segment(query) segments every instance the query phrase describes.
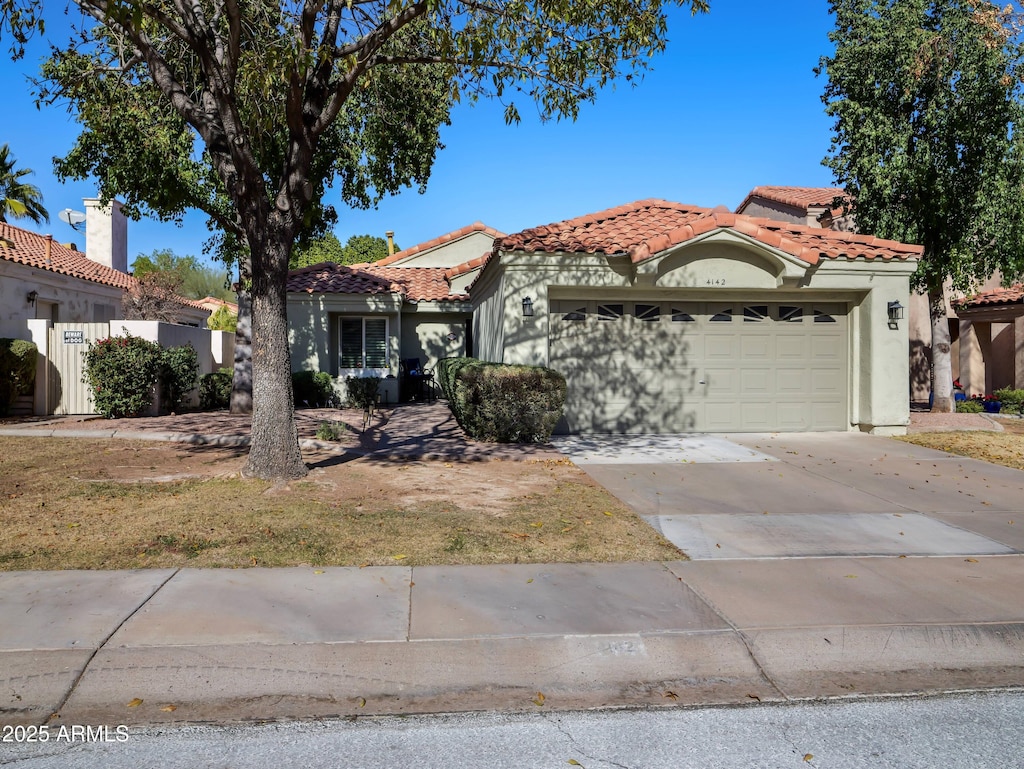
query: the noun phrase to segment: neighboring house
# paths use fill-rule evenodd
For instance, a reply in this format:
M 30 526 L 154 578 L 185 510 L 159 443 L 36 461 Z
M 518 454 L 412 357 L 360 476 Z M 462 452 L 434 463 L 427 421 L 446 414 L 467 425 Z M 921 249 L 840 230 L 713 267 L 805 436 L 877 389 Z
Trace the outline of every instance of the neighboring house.
M 908 302 L 909 282 L 922 248 L 879 239 L 659 200 L 646 200 L 499 238 L 471 291 L 477 357 L 492 361 L 548 365 L 567 377 L 568 393 L 561 430 L 576 433 L 666 433 L 696 431 L 760 432 L 857 429 L 880 434 L 902 434 L 909 420 L 906 322 L 889 320 L 889 305 Z
M 288 282 L 288 311 L 293 370 L 328 371 L 343 384 L 345 376 L 379 376 L 385 379 L 381 395 L 390 402 L 398 401 L 401 362 L 416 358 L 419 366 L 432 369 L 440 358 L 473 354 L 472 308 L 467 289 L 501 232 L 477 223 L 399 252 L 375 263 L 347 266 L 325 263 L 290 271 Z
M 195 301 L 198 305 L 212 313 L 225 306 L 232 314 L 238 315 L 238 307 L 237 303 L 230 302 L 211 296 L 207 296 Z
M 954 300 L 953 305 L 959 318 L 959 377 L 967 395 L 991 393 L 1003 387 L 1024 388 L 1024 283 L 1006 288 L 995 288 L 964 298 Z
M 976 334 L 971 321 L 955 310 L 965 296 L 948 285 L 945 290 L 947 322 L 950 334 L 953 377 L 960 380 L 965 390 L 971 393 L 989 392 L 1000 387 L 1013 386 L 1015 339 L 1024 341 L 1024 330 L 1014 335 L 1012 324 L 987 325 Z M 853 215 L 843 215 L 841 207 L 833 207 L 833 203 L 845 196 L 842 188 L 818 188 L 783 186 L 763 186 L 754 188 L 737 209 L 737 213 L 765 216 L 783 221 L 796 221 L 837 231 L 857 232 Z M 908 304 L 907 315 L 909 330 L 909 397 L 912 402 L 924 404 L 929 401 L 931 390 L 931 325 L 927 295 L 913 291 Z M 983 293 L 1000 289 L 1001 277 L 998 273 L 979 284 L 978 290 Z
M 82 254 L 74 245 L 57 243 L 51 235 L 41 235 L 0 222 L 0 337 L 30 339 L 27 320 L 42 319 L 61 323 L 76 322 L 83 323 L 106 322 L 123 318 L 122 295 L 137 284 L 127 271 L 127 223 L 116 200 L 108 209 L 100 208 L 98 200 L 86 200 L 86 251 Z M 204 322 L 209 313 L 197 303 L 182 302 L 182 322 L 196 325 Z

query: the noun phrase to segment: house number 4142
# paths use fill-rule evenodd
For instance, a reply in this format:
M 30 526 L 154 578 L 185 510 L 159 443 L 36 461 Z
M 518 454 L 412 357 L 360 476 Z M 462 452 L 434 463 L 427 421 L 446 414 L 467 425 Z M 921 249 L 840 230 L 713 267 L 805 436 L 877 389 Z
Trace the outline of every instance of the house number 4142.
M 725 286 L 727 281 L 723 278 L 709 278 L 705 281 L 707 286 Z

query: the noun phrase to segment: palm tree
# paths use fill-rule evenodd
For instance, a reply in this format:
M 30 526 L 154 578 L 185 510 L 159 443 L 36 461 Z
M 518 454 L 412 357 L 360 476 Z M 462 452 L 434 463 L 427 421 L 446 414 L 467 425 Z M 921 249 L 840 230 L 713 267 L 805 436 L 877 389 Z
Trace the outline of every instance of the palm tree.
M 11 155 L 7 143 L 0 146 L 0 222 L 7 222 L 7 216 L 14 218 L 28 218 L 38 224 L 49 221 L 49 215 L 42 203 L 42 193 L 37 187 L 21 180 L 21 178 L 34 173 L 31 169 L 15 170 L 16 159 Z

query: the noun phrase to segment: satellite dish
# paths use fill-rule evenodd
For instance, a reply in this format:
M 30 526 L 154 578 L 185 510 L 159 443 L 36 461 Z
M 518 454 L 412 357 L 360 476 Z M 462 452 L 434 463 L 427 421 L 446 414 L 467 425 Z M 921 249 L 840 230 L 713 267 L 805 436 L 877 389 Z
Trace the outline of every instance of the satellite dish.
M 85 213 L 72 210 L 68 208 L 59 212 L 58 216 L 61 221 L 67 224 L 77 231 L 78 231 L 80 224 L 85 221 L 86 217 Z

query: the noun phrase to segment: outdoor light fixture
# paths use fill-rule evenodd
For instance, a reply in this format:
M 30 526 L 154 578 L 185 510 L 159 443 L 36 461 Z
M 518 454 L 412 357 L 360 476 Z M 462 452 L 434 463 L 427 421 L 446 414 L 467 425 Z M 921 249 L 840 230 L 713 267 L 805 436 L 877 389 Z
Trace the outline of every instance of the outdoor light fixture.
M 888 324 L 891 329 L 898 329 L 898 322 L 904 318 L 904 308 L 898 300 L 888 302 L 887 306 L 888 320 Z
M 38 292 L 34 290 L 27 293 L 26 299 L 29 305 L 34 305 L 36 300 L 38 296 Z
M 527 296 L 522 299 L 522 303 L 523 317 L 526 318 L 533 317 L 534 313 L 533 304 L 531 297 Z

